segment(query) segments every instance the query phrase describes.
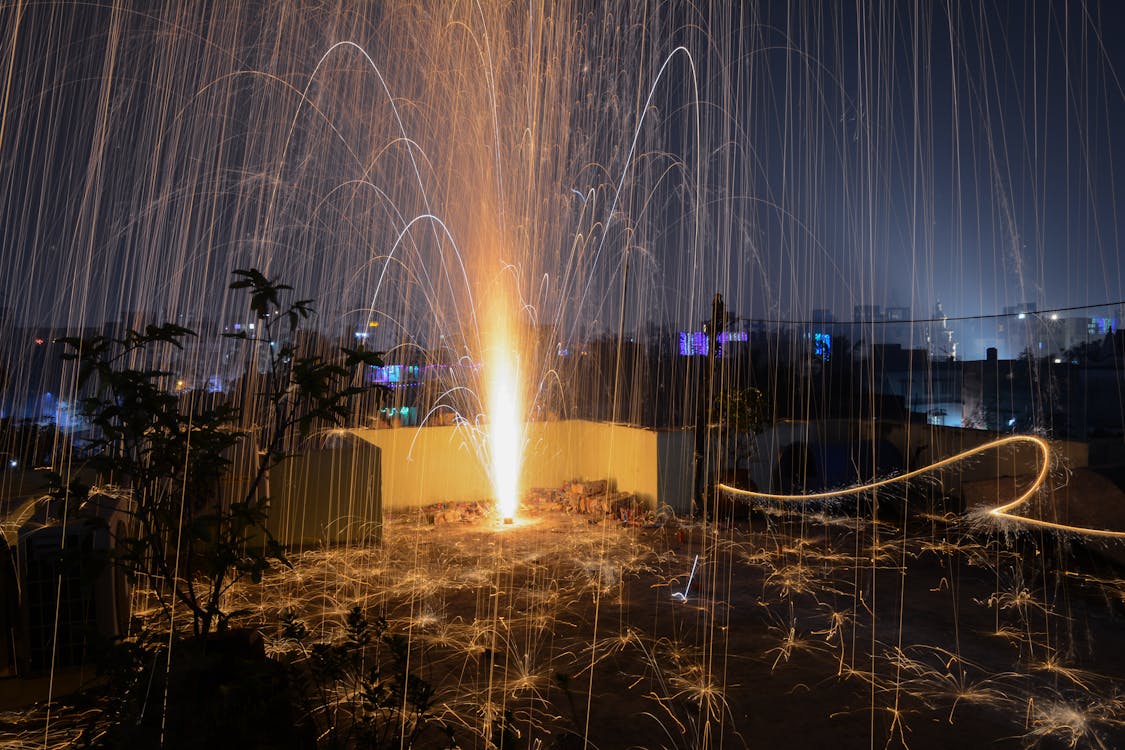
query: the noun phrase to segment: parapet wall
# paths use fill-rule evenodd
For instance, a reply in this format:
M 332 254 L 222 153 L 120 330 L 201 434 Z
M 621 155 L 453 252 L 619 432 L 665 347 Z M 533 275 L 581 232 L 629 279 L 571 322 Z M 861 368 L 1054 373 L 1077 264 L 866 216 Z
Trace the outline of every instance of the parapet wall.
M 344 434 L 334 434 L 325 439 L 312 440 L 296 455 L 271 470 L 267 486 L 262 487 L 262 493 L 270 498 L 271 508 L 267 526 L 277 540 L 291 548 L 334 544 L 373 543 L 382 539 L 382 513 L 380 489 L 380 452 L 375 446 Z
M 574 420 L 529 423 L 526 428 L 526 445 L 520 491 L 535 487 L 558 486 L 569 480 L 610 479 L 619 491 L 633 493 L 649 505 L 666 504 L 681 512 L 690 501 L 691 435 L 682 431 L 655 431 L 622 425 Z M 488 499 L 493 495 L 483 461 L 487 447 L 485 433 L 478 428 L 463 425 L 412 428 L 356 429 L 351 433 L 381 450 L 383 506 L 390 512 L 439 502 L 455 502 Z
M 468 426 L 436 426 L 415 428 L 355 429 L 335 440 L 338 445 L 318 447 L 284 464 L 272 479 L 271 531 L 285 543 L 368 541 L 378 537 L 383 510 L 397 512 L 441 502 L 490 500 L 492 492 L 482 457 L 486 448 L 484 432 Z M 608 479 L 617 490 L 634 494 L 650 507 L 667 506 L 680 515 L 691 512 L 693 432 L 689 430 L 652 430 L 616 424 L 571 420 L 527 424 L 521 493 L 533 487 L 557 487 L 570 480 Z M 917 468 L 995 439 L 996 434 L 979 431 L 897 423 L 793 423 L 781 423 L 759 436 L 752 476 L 759 489 L 770 489 L 772 469 L 782 448 L 793 442 L 815 440 L 881 440 L 893 444 L 906 464 L 897 469 Z M 1029 446 L 1012 446 L 984 453 L 946 473 L 946 488 L 959 492 L 964 485 L 1035 475 L 1040 454 Z M 1087 465 L 1085 443 L 1052 442 L 1052 448 L 1071 471 Z
M 912 423 L 846 420 L 825 420 L 816 422 L 793 421 L 781 422 L 755 437 L 754 459 L 750 464 L 750 475 L 760 490 L 782 491 L 776 486 L 775 471 L 782 452 L 790 444 L 832 442 L 853 447 L 865 444 L 887 443 L 897 451 L 901 459 L 901 465 L 894 467 L 896 473 L 918 469 L 966 451 L 982 446 L 1006 435 L 987 431 Z M 957 489 L 960 484 L 1000 478 L 1033 476 L 1040 470 L 1040 452 L 1031 444 L 1018 444 L 980 453 L 944 473 L 946 488 Z M 1066 469 L 1075 470 L 1089 466 L 1089 449 L 1086 443 L 1058 440 L 1050 440 L 1052 454 Z
M 891 426 L 886 430 L 886 438 L 899 449 L 911 470 L 993 441 L 1008 434 L 960 428 L 899 423 Z M 1017 476 L 1034 475 L 1039 471 L 1040 455 L 1032 445 L 1018 445 L 985 454 L 959 467 L 961 481 L 967 482 L 1004 476 Z M 1061 440 L 1050 440 L 1052 454 L 1066 467 L 1072 470 L 1089 466 L 1088 444 L 1080 442 Z

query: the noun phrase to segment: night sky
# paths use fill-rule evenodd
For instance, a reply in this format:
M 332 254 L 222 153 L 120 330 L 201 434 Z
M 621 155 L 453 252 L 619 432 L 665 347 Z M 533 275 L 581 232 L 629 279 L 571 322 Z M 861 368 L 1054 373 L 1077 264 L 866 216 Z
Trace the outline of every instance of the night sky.
M 700 11 L 685 3 L 560 3 L 530 17 L 527 5 L 501 3 L 487 13 L 387 1 L 340 11 L 293 3 L 155 5 L 145 12 L 94 3 L 30 3 L 1 5 L 3 118 L 0 134 L 0 231 L 5 302 L 21 322 L 76 326 L 118 317 L 125 309 L 195 321 L 234 315 L 223 291 L 231 268 L 258 264 L 320 298 L 329 329 L 377 318 L 422 341 L 441 335 L 472 340 L 466 321 L 500 276 L 517 290 L 528 316 L 578 335 L 617 328 L 621 303 L 629 330 L 651 321 L 674 329 L 693 325 L 716 290 L 743 316 L 805 320 L 813 308 L 831 308 L 844 320 L 858 304 L 909 306 L 926 318 L 940 299 L 951 316 L 985 314 L 1028 301 L 1047 309 L 1125 299 L 1120 253 L 1122 147 L 1114 141 L 1125 122 L 1123 20 L 1116 3 L 872 3 L 767 3 Z

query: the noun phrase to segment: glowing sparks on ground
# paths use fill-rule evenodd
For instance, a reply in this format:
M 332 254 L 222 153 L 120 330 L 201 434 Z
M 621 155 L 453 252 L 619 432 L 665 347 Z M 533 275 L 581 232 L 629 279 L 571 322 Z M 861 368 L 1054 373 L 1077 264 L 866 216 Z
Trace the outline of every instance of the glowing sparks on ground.
M 739 714 L 752 694 L 760 700 L 755 674 L 786 686 L 786 701 L 801 700 L 809 668 L 822 670 L 827 688 L 846 698 L 870 687 L 877 695 L 900 694 L 910 707 L 872 706 L 895 715 L 894 733 L 911 730 L 913 717 L 933 715 L 935 731 L 970 732 L 981 714 L 1008 717 L 1005 732 L 1023 736 L 1029 747 L 1058 740 L 1075 747 L 1112 747 L 1125 718 L 1119 679 L 1090 668 L 1098 662 L 1055 650 L 1045 634 L 1027 627 L 1027 618 L 1059 618 L 1049 599 L 1028 607 L 1028 581 L 1004 573 L 1020 556 L 1003 551 L 1003 535 L 990 542 L 992 553 L 978 556 L 982 575 L 964 577 L 957 618 L 967 638 L 983 637 L 986 622 L 1023 632 L 1020 639 L 979 650 L 942 639 L 924 620 L 901 633 L 871 631 L 865 595 L 854 589 L 854 579 L 870 569 L 870 543 L 847 554 L 836 552 L 859 539 L 856 530 L 813 517 L 796 503 L 789 509 L 810 536 L 777 539 L 779 520 L 771 516 L 766 529 L 734 528 L 720 531 L 685 522 L 671 528 L 618 526 L 584 514 L 528 514 L 509 527 L 486 522 L 449 524 L 438 531 L 412 514 L 388 519 L 385 544 L 377 548 L 326 548 L 293 555 L 293 569 L 271 571 L 260 584 L 233 588 L 231 605 L 247 613 L 246 622 L 266 634 L 268 653 L 281 660 L 307 658 L 277 627 L 277 612 L 292 611 L 326 642 L 340 643 L 348 613 L 355 604 L 385 617 L 393 633 L 406 634 L 435 696 L 434 715 L 455 728 L 462 745 L 491 736 L 499 716 L 533 740 L 571 732 L 584 718 L 579 686 L 586 681 L 620 690 L 621 710 L 658 723 L 635 730 L 654 747 L 663 733 L 704 739 L 709 733 L 741 730 Z M 900 559 L 910 570 L 910 607 L 925 599 L 947 567 L 928 569 L 923 556 L 936 553 L 928 532 L 901 542 Z M 669 589 L 680 591 L 695 566 L 691 603 L 690 617 L 724 622 L 713 642 L 702 638 L 679 616 L 661 617 Z M 51 749 L 78 746 L 87 720 L 73 709 L 61 708 L 52 725 Z M 0 729 L 43 747 L 42 711 L 0 718 Z M 594 705 L 592 727 L 601 747 L 625 746 L 610 732 L 606 706 Z M 708 648 L 725 647 L 740 671 L 735 680 L 706 661 Z M 713 534 L 712 560 L 695 565 L 698 534 Z M 971 555 L 976 543 L 945 544 L 937 555 Z M 591 637 L 594 617 L 606 631 L 595 655 Z M 806 572 L 789 573 L 795 555 L 804 556 Z M 786 574 L 801 581 L 785 590 L 775 579 Z M 497 555 L 496 527 L 504 531 L 503 554 Z M 341 693 L 339 700 L 353 705 L 363 697 Z M 855 651 L 867 634 L 874 635 L 867 650 Z M 714 576 L 714 562 L 732 574 Z M 736 606 L 749 593 L 754 606 Z M 1022 604 L 1002 607 L 1001 598 Z

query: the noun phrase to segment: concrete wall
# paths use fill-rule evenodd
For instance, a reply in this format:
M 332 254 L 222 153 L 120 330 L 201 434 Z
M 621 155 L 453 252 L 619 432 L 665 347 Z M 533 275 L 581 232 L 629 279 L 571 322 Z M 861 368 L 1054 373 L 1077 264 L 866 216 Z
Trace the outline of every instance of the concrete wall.
M 611 479 L 619 491 L 634 493 L 651 507 L 663 502 L 681 512 L 690 498 L 691 440 L 681 431 L 655 431 L 621 425 L 575 420 L 529 423 L 520 489 L 557 486 L 574 479 Z M 352 430 L 352 434 L 380 449 L 382 456 L 382 496 L 388 510 L 418 507 L 441 501 L 454 502 L 487 499 L 493 495 L 481 457 L 486 454 L 485 436 L 480 430 L 465 425 L 410 428 Z
M 786 446 L 798 442 L 830 442 L 857 444 L 864 442 L 885 441 L 896 448 L 904 461 L 899 471 L 916 469 L 990 442 L 1005 435 L 987 431 L 899 422 L 865 422 L 846 420 L 826 420 L 815 422 L 792 421 L 779 423 L 755 438 L 755 458 L 749 465 L 750 475 L 761 491 L 776 491 L 773 474 L 779 457 Z M 944 471 L 943 478 L 947 487 L 956 488 L 962 483 L 1006 477 L 1033 476 L 1039 471 L 1039 450 L 1028 444 L 1020 444 L 982 453 Z M 1053 455 L 1072 471 L 1089 465 L 1088 444 L 1070 441 L 1050 441 Z
M 333 446 L 318 446 L 287 462 L 271 476 L 271 531 L 286 543 L 364 541 L 378 536 L 382 507 L 395 512 L 440 502 L 487 500 L 493 495 L 482 461 L 484 434 L 467 426 L 434 426 L 430 427 L 351 430 Z M 665 506 L 682 515 L 691 509 L 693 432 L 689 430 L 648 430 L 628 426 L 572 420 L 528 424 L 521 492 L 533 487 L 557 487 L 570 480 L 610 479 L 618 490 L 633 493 L 651 507 Z M 771 487 L 771 471 L 781 450 L 794 441 L 885 441 L 898 449 L 908 467 L 919 467 L 997 438 L 995 433 L 915 424 L 830 421 L 816 423 L 786 422 L 757 437 L 757 461 L 750 465 L 752 477 L 762 491 Z M 1039 453 L 1029 445 L 987 452 L 945 472 L 942 478 L 950 490 L 978 481 L 1033 475 L 1038 469 Z M 1071 470 L 1086 466 L 1086 444 L 1061 441 L 1052 443 L 1053 448 Z
M 886 428 L 882 435 L 899 449 L 910 468 L 916 468 L 990 442 L 1007 435 L 988 431 L 910 424 L 896 424 Z M 1021 444 L 979 454 L 957 468 L 957 476 L 961 483 L 1004 476 L 1017 476 L 1034 475 L 1038 472 L 1040 458 L 1038 450 L 1029 444 Z M 1053 439 L 1050 443 L 1053 456 L 1069 469 L 1083 468 L 1089 465 L 1088 448 L 1086 443 Z
M 693 472 L 694 430 L 688 429 L 677 429 L 656 432 L 657 450 L 657 500 L 660 506 L 668 506 L 677 514 L 686 516 L 691 513 L 693 497 Z
M 382 520 L 379 449 L 371 444 L 339 432 L 326 441 L 306 448 L 270 471 L 268 486 L 262 492 L 270 497 L 271 505 L 268 528 L 278 541 L 292 547 L 314 546 L 325 543 L 334 544 L 371 543 L 381 540 Z

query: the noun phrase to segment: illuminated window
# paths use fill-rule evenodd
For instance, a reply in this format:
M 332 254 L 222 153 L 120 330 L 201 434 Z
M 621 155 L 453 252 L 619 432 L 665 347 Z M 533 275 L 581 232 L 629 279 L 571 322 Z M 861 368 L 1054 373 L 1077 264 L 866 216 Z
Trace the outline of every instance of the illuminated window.
M 709 339 L 707 333 L 701 331 L 687 332 L 682 330 L 679 334 L 679 351 L 681 356 L 706 356 L 709 352 Z M 750 339 L 748 333 L 744 331 L 738 332 L 720 332 L 717 337 L 718 349 L 715 355 L 721 357 L 723 353 L 723 345 L 732 342 L 746 342 Z
M 1116 319 L 1104 317 L 1093 317 L 1088 320 L 1087 334 L 1092 335 L 1102 336 L 1115 332 L 1118 328 Z

